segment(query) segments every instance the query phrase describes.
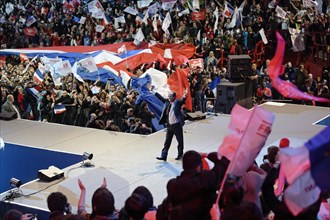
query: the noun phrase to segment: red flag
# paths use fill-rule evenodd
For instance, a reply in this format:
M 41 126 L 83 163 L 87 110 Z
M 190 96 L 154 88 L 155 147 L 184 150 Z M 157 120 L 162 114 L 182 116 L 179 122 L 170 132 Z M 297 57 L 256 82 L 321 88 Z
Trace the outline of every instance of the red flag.
M 192 101 L 188 79 L 189 68 L 181 69 L 177 68 L 176 72 L 172 73 L 167 82 L 171 90 L 175 92 L 178 98 L 182 98 L 184 93 L 185 89 L 188 89 L 188 92 L 186 102 L 186 108 L 192 111 Z
M 275 89 L 285 97 L 286 97 L 299 100 L 308 100 L 322 102 L 330 102 L 330 99 L 323 98 L 314 96 L 303 92 L 298 89 L 295 85 L 290 82 L 280 79 L 279 76 L 283 74 L 284 67 L 283 67 L 282 63 L 284 55 L 285 49 L 285 42 L 284 40 L 279 33 L 276 33 L 278 42 L 276 52 L 268 67 L 268 70 L 272 85 Z
M 30 28 L 28 27 L 23 29 L 24 35 L 33 37 L 34 36 L 35 36 L 37 32 L 35 28 Z
M 4 67 L 6 63 L 6 57 L 5 56 L 1 56 L 0 59 L 0 67 Z

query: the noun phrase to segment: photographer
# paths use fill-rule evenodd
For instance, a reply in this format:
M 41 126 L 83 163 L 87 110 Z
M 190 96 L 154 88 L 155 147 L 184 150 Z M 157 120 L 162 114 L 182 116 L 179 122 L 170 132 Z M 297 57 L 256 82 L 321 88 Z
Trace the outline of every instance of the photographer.
M 142 123 L 140 118 L 136 118 L 135 120 L 135 124 L 133 124 L 130 128 L 130 133 L 141 134 L 150 134 L 152 133 L 152 129 L 151 128 L 146 126 L 147 125 Z
M 260 165 L 260 168 L 264 170 L 264 171 L 268 173 L 273 166 L 279 161 L 279 147 L 275 146 L 270 146 L 267 150 L 267 155 L 264 155 L 263 162 L 264 163 Z

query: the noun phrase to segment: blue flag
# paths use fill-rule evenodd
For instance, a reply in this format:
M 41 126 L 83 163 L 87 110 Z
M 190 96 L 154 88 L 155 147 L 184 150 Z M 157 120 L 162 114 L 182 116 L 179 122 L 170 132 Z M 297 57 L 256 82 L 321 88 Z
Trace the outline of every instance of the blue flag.
M 73 16 L 73 21 L 77 23 L 79 23 L 80 20 L 81 19 L 75 16 Z
M 319 133 L 307 142 L 305 145 L 309 151 L 309 156 L 311 167 L 311 173 L 316 185 L 320 187 L 322 191 L 330 190 L 330 125 L 324 129 Z
M 220 82 L 220 76 L 219 76 L 214 79 L 213 80 L 213 81 L 208 84 L 208 86 L 213 92 L 216 97 L 217 93 L 216 92 L 217 86 Z

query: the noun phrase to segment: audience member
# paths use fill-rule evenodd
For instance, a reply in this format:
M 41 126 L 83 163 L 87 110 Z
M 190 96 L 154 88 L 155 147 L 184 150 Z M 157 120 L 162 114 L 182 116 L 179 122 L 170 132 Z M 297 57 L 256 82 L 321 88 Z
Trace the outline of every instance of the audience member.
M 81 190 L 81 192 L 78 204 L 78 215 L 82 216 L 85 219 L 89 219 L 102 220 L 100 219 L 113 220 L 118 219 L 118 215 L 115 209 L 114 203 L 115 203 L 113 195 L 106 187 L 107 186 L 106 179 L 104 178 L 102 186 L 96 190 L 93 194 L 92 199 L 92 213 L 90 214 L 86 212 L 85 205 L 86 189 L 80 179 L 78 179 L 78 184 Z
M 52 192 L 47 198 L 47 206 L 51 213 L 49 217 L 50 220 L 57 219 L 64 216 L 64 215 L 71 214 L 71 207 L 69 203 L 68 202 L 67 198 L 63 193 L 59 192 Z
M 225 174 L 225 171 L 228 165 L 228 161 L 224 156 L 220 161 L 217 157 L 217 153 L 211 153 L 206 157 L 214 163 L 214 167 L 209 171 L 202 169 L 202 158 L 200 154 L 195 151 L 188 151 L 184 154 L 182 163 L 183 171 L 179 177 L 170 180 L 167 184 L 167 196 L 157 210 L 157 219 L 191 219 L 189 220 L 198 219 L 210 219 L 210 210 L 216 199 L 217 194 L 216 193 L 221 182 Z
M 36 217 L 32 214 L 24 214 L 18 210 L 14 209 L 10 209 L 12 210 L 7 211 L 3 217 L 3 220 L 32 220 Z

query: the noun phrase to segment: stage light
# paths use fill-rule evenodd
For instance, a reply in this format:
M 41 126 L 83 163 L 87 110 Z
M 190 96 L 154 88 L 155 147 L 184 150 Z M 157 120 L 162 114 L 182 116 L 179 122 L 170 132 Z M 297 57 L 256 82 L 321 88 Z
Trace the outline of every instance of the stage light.
M 95 165 L 89 160 L 92 160 L 93 156 L 93 155 L 92 153 L 84 152 L 82 156 L 83 157 L 82 166 L 85 167 L 92 167 Z M 88 160 L 90 161 L 86 161 L 87 160 Z
M 91 153 L 84 152 L 83 155 L 83 160 L 88 160 L 86 159 L 91 160 L 93 158 L 93 154 Z
M 22 185 L 21 181 L 13 177 L 13 178 L 10 179 L 10 186 L 14 188 L 18 188 Z
M 13 199 L 21 197 L 23 195 L 21 189 L 19 188 L 22 184 L 20 180 L 13 177 L 12 177 L 9 182 L 9 183 L 11 187 L 11 188 L 8 192 L 8 194 L 2 199 L 3 201 L 8 200 L 13 200 Z

